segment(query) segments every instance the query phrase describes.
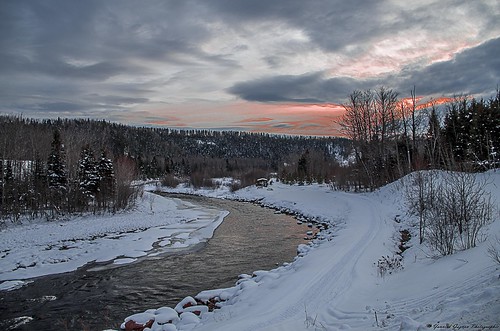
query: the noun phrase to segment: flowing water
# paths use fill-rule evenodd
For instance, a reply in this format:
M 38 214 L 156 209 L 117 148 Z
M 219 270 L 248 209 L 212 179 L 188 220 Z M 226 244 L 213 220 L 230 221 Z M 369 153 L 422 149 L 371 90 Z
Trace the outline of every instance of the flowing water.
M 183 298 L 189 295 L 193 296 L 203 290 L 234 286 L 239 274 L 252 272 L 259 269 L 269 270 L 285 262 L 291 262 L 296 254 L 296 247 L 303 242 L 308 226 L 299 224 L 290 216 L 276 213 L 272 210 L 248 203 L 191 196 L 174 196 L 192 203 L 208 207 L 226 210 L 230 213 L 216 230 L 213 237 L 206 243 L 186 252 L 147 258 L 135 263 L 119 267 L 88 265 L 74 272 L 38 278 L 32 283 L 20 289 L 9 292 L 0 292 L 0 330 L 89 330 L 118 329 L 121 323 L 126 316 L 152 308 L 167 306 L 173 307 Z M 27 317 L 32 318 L 30 322 L 23 324 Z M 24 316 L 25 320 L 15 319 Z

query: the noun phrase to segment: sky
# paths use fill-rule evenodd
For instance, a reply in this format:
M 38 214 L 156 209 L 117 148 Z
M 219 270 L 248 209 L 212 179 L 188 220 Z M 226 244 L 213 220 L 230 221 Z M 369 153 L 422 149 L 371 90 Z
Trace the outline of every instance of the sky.
M 289 134 L 339 135 L 335 122 L 342 113 L 341 105 L 354 90 L 376 89 L 382 86 L 398 91 L 401 97 L 409 97 L 412 88 L 425 99 L 462 94 L 491 97 L 500 83 L 500 0 L 422 0 L 416 1 L 392 0 L 163 0 L 159 1 L 101 0 L 1 0 L 0 5 L 0 113 L 37 118 L 63 117 L 101 119 L 130 125 L 253 131 Z

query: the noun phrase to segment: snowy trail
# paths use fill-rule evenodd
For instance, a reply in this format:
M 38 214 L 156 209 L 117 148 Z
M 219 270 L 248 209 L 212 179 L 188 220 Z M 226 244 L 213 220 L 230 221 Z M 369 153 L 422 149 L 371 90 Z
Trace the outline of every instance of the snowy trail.
M 379 211 L 380 207 L 377 203 L 363 196 L 337 192 L 331 195 L 332 207 L 342 211 L 341 217 L 345 219 L 345 226 L 332 241 L 309 253 L 307 261 L 297 261 L 297 268 L 299 272 L 293 272 L 284 279 L 270 280 L 269 284 L 262 282 L 258 284 L 263 290 L 255 289 L 250 295 L 255 296 L 254 300 L 245 297 L 244 302 L 254 302 L 271 303 L 271 306 L 263 304 L 259 307 L 252 307 L 253 312 L 252 316 L 241 315 L 237 306 L 229 308 L 235 310 L 238 317 L 233 317 L 223 325 L 203 325 L 202 330 L 286 330 L 295 329 L 306 322 L 306 309 L 308 317 L 321 323 L 325 326 L 332 327 L 344 325 L 347 320 L 360 319 L 364 321 L 367 317 L 367 312 L 360 309 L 352 311 L 337 308 L 342 306 L 352 289 L 358 285 L 359 275 L 368 272 L 373 263 L 379 257 L 378 253 L 391 232 L 384 231 L 384 220 Z M 300 270 L 314 268 L 314 273 L 308 272 L 309 278 L 304 279 Z M 331 256 L 326 263 L 316 263 L 316 259 L 326 256 Z M 280 288 L 294 288 L 292 292 L 283 293 Z

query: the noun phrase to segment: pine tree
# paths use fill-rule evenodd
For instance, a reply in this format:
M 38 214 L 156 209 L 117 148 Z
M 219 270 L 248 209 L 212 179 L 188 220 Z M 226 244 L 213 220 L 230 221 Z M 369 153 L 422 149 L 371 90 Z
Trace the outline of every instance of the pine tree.
M 88 145 L 82 149 L 79 162 L 78 174 L 79 186 L 79 190 L 87 200 L 93 200 L 99 190 L 99 184 L 100 180 L 96 162 L 92 151 Z
M 309 154 L 309 150 L 306 150 L 301 156 L 298 161 L 297 166 L 297 170 L 298 178 L 301 183 L 304 181 L 307 183 L 308 181 Z
M 101 208 L 105 208 L 108 204 L 108 206 L 114 201 L 114 197 L 116 189 L 115 176 L 113 164 L 113 161 L 107 157 L 105 149 L 104 148 L 101 152 L 100 158 L 98 162 L 98 173 L 100 181 L 99 182 L 99 203 Z
M 51 151 L 48 157 L 47 170 L 48 184 L 50 188 L 58 190 L 65 190 L 67 185 L 67 177 L 65 161 L 65 157 L 64 146 L 61 141 L 61 137 L 59 131 L 55 130 L 53 136 L 53 140 L 51 146 Z

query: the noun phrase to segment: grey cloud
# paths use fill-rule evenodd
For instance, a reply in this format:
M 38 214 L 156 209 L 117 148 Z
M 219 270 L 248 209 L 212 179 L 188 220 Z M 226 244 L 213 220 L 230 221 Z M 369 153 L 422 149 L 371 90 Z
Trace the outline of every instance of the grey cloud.
M 55 62 L 44 64 L 40 64 L 36 66 L 32 66 L 33 68 L 32 72 L 40 72 L 61 78 L 76 79 L 85 79 L 101 81 L 109 78 L 127 70 L 125 66 L 122 66 L 116 63 L 106 62 L 102 62 L 90 65 L 82 66 L 75 66 L 61 61 L 59 62 Z
M 281 57 L 273 55 L 269 56 L 266 56 L 261 59 L 270 67 L 268 68 L 274 69 L 278 68 L 282 66 L 283 59 L 281 59 Z
M 147 59 L 177 63 L 186 63 L 190 57 L 210 62 L 218 62 L 222 59 L 204 53 L 198 45 L 209 37 L 209 33 L 204 26 L 205 20 L 200 20 L 188 2 L 176 1 L 149 1 L 146 7 L 132 1 L 76 1 L 56 0 L 39 2 L 19 0 L 2 5 L 0 20 L 5 28 L 0 33 L 0 55 L 2 59 L 1 69 L 5 70 L 13 65 L 17 67 L 32 64 L 31 68 L 45 66 L 46 74 L 63 74 L 92 77 L 101 72 L 104 77 L 116 73 L 117 69 L 123 68 L 110 67 L 109 58 L 115 63 L 126 64 L 131 69 L 130 59 Z M 63 61 L 64 57 L 87 60 L 98 64 L 82 68 L 73 68 Z
M 16 56 L 0 54 L 0 71 L 3 75 L 12 74 L 42 74 L 47 76 L 56 77 L 60 79 L 79 79 L 101 81 L 126 71 L 136 71 L 135 68 L 124 65 L 117 62 L 113 62 L 105 61 L 88 65 L 75 65 L 54 57 L 47 59 L 40 58 L 34 59 L 30 59 L 24 56 Z
M 239 83 L 228 89 L 228 92 L 238 96 L 248 101 L 271 102 L 321 102 L 316 93 L 311 93 L 313 89 L 322 83 L 321 73 L 313 73 L 299 76 L 286 75 L 261 79 L 252 81 Z
M 404 94 L 415 85 L 421 94 L 445 95 L 457 93 L 476 94 L 494 90 L 500 82 L 500 37 L 462 52 L 449 61 L 439 62 L 424 68 L 406 68 L 401 74 L 371 79 L 355 79 L 347 77 L 326 78 L 320 73 L 316 73 L 294 76 L 277 76 L 239 83 L 228 89 L 229 92 L 247 101 L 268 102 L 341 102 L 353 91 L 357 89 L 372 89 L 382 86 L 392 88 Z
M 106 104 L 119 105 L 140 104 L 146 103 L 150 100 L 148 98 L 134 97 L 127 97 L 112 95 L 101 96 L 99 95 L 92 95 L 88 98 L 97 102 L 101 102 Z
M 246 29 L 242 23 L 275 22 L 283 23 L 302 31 L 309 37 L 312 47 L 317 47 L 329 52 L 341 52 L 346 55 L 355 56 L 369 51 L 369 42 L 392 38 L 396 35 L 410 35 L 421 31 L 430 35 L 437 31 L 454 31 L 449 28 L 457 25 L 457 21 L 468 18 L 474 21 L 474 25 L 477 35 L 485 35 L 497 29 L 500 18 L 500 3 L 496 1 L 467 1 L 469 0 L 428 2 L 424 5 L 414 1 L 410 6 L 393 1 L 339 0 L 317 0 L 313 1 L 295 0 L 275 0 L 271 1 L 263 0 L 252 1 L 242 0 L 213 0 L 202 3 L 211 11 L 213 15 L 219 17 L 233 29 Z M 462 38 L 451 33 L 447 38 Z M 408 7 L 417 8 L 412 10 Z
M 85 108 L 85 106 L 81 104 L 66 102 L 44 102 L 46 103 L 41 103 L 36 105 L 37 110 L 55 112 L 65 112 L 70 111 L 81 110 Z
M 378 1 L 353 0 L 349 1 L 337 0 L 323 0 L 311 2 L 300 0 L 255 1 L 237 0 L 212 0 L 205 4 L 214 14 L 221 17 L 225 22 L 231 22 L 231 26 L 236 29 L 243 22 L 252 22 L 279 21 L 284 22 L 305 32 L 316 45 L 327 50 L 339 50 L 352 43 L 360 43 L 370 39 L 380 24 L 378 13 L 382 10 Z
M 315 103 L 334 102 L 339 100 L 339 98 L 344 98 L 355 89 L 363 89 L 377 83 L 377 81 L 358 81 L 348 77 L 344 77 L 325 79 L 323 73 L 313 73 L 297 76 L 284 76 L 270 77 L 252 81 L 239 83 L 230 88 L 229 92 L 247 101 L 268 102 L 294 102 Z
M 414 84 L 418 87 L 419 93 L 426 94 L 452 94 L 457 93 L 476 94 L 480 94 L 486 91 L 493 91 L 500 82 L 500 38 L 491 40 L 473 48 L 465 50 L 457 55 L 449 61 L 438 62 L 422 69 L 408 69 L 402 73 L 404 79 L 397 85 L 400 89 L 409 91 Z

